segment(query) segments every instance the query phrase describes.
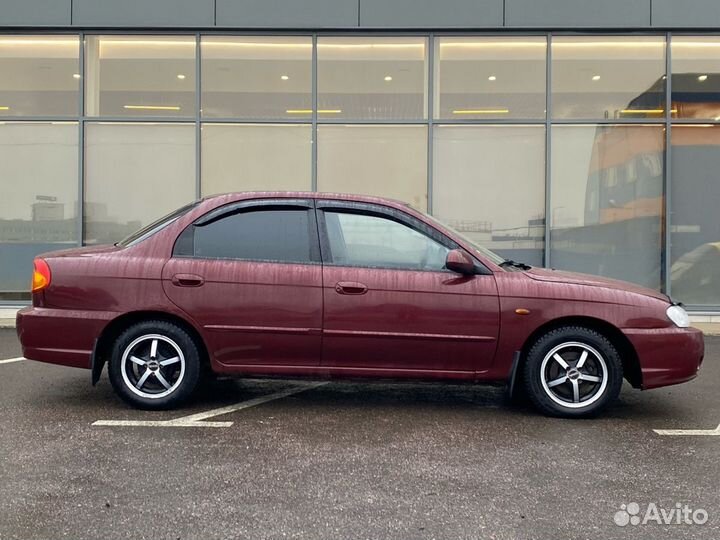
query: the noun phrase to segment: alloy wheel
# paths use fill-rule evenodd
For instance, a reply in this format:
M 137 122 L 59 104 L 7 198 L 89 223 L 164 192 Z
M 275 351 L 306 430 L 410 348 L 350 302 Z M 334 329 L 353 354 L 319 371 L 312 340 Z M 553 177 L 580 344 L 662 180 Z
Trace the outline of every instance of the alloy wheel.
M 177 389 L 182 382 L 185 374 L 185 358 L 181 349 L 177 343 L 168 337 L 158 334 L 149 334 L 138 337 L 125 348 L 120 363 L 122 378 L 127 387 L 134 393 L 144 398 L 155 399 L 167 396 Z
M 584 343 L 578 342 L 566 342 L 555 347 L 548 352 L 543 359 L 540 369 L 542 387 L 550 399 L 561 406 L 575 409 L 588 406 L 601 398 L 605 391 L 608 381 L 608 369 L 606 361 L 596 349 Z

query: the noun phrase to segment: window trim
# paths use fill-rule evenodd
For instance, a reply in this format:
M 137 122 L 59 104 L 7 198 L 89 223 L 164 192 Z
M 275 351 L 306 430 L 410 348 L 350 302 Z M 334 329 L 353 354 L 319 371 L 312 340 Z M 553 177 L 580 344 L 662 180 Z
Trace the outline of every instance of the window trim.
M 415 217 L 409 214 L 394 208 L 372 203 L 332 200 L 316 200 L 317 220 L 320 238 L 320 245 L 323 265 L 338 267 L 375 269 L 401 271 L 444 273 L 456 274 L 454 272 L 445 268 L 438 270 L 367 265 L 355 265 L 335 263 L 333 260 L 325 216 L 325 211 L 371 216 L 390 220 L 405 226 L 429 238 L 450 250 L 459 249 L 466 251 L 462 246 L 448 236 Z M 489 274 L 489 270 L 475 257 L 470 255 L 475 261 L 478 275 Z
M 249 262 L 257 262 L 290 265 L 322 265 L 320 242 L 317 220 L 313 202 L 308 199 L 291 199 L 276 198 L 272 199 L 252 199 L 232 202 L 210 210 L 185 227 L 177 236 L 174 243 L 171 258 L 216 261 Z M 206 225 L 232 215 L 256 211 L 287 210 L 297 211 L 305 210 L 308 217 L 308 231 L 310 246 L 310 261 L 293 261 L 270 259 L 218 257 L 206 257 L 194 255 L 194 238 L 191 234 L 192 254 L 178 253 L 180 242 L 184 235 L 190 234 L 194 227 Z

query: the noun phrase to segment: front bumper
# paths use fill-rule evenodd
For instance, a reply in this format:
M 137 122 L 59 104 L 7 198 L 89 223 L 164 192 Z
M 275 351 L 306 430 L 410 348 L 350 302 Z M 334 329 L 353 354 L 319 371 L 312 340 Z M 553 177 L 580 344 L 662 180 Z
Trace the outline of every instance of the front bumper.
M 22 346 L 23 356 L 28 359 L 67 366 L 90 369 L 93 345 L 96 339 L 110 320 L 117 315 L 113 312 L 71 310 L 34 307 L 26 307 L 18 312 L 16 318 L 16 330 Z
M 703 333 L 695 328 L 684 328 L 670 327 L 658 329 L 623 329 L 624 333 L 633 345 L 637 354 L 642 375 L 642 389 L 649 389 L 681 383 L 696 378 L 704 357 L 704 346 Z

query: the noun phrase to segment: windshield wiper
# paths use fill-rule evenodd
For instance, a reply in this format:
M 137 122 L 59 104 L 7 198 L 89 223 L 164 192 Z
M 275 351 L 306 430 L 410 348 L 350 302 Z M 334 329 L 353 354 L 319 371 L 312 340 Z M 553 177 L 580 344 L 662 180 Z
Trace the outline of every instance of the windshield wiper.
M 504 267 L 513 267 L 518 268 L 524 270 L 530 270 L 531 266 L 524 263 L 515 261 L 511 259 L 505 259 L 501 264 L 500 262 L 499 266 Z

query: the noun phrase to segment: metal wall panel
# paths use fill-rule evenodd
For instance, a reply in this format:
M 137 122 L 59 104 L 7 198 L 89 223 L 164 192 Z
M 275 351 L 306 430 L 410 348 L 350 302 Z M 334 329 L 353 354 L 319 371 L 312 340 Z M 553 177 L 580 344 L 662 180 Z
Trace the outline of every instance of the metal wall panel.
M 503 27 L 503 0 L 381 0 L 360 0 L 360 27 L 427 28 L 447 28 L 458 27 L 465 28 L 488 27 Z
M 0 26 L 68 26 L 71 22 L 71 0 L 0 0 Z
M 287 28 L 356 28 L 358 24 L 358 0 L 217 0 L 216 26 L 220 27 Z
M 720 1 L 716 0 L 653 0 L 652 9 L 652 25 L 656 27 L 711 27 L 715 28 L 720 27 Z
M 73 0 L 72 9 L 72 24 L 76 26 L 119 27 L 210 27 L 214 26 L 214 16 L 215 4 L 213 0 Z
M 590 28 L 640 28 L 650 26 L 650 0 L 505 0 L 505 26 L 513 27 L 575 28 L 579 27 Z M 667 0 L 672 3 L 677 0 Z

